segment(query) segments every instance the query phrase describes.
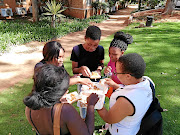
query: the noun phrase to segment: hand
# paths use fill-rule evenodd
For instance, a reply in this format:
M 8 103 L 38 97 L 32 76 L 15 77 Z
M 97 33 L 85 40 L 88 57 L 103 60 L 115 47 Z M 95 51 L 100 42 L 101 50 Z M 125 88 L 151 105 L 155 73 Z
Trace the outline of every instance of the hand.
M 101 77 L 101 70 L 97 69 L 96 71 Z
M 109 66 L 107 67 L 105 67 L 104 73 L 105 75 L 111 72 L 112 68 Z
M 93 105 L 93 106 L 98 102 L 99 98 L 97 94 L 93 93 L 87 98 L 87 104 L 89 105 Z
M 93 82 L 88 78 L 79 78 L 79 81 L 77 81 L 81 84 L 91 86 L 93 85 Z
M 110 78 L 105 78 L 106 82 L 105 80 L 105 83 L 112 87 L 113 87 L 118 84 L 116 83 Z
M 81 69 L 80 67 L 82 75 L 85 76 L 90 77 L 92 74 L 90 70 L 87 66 L 81 66 Z

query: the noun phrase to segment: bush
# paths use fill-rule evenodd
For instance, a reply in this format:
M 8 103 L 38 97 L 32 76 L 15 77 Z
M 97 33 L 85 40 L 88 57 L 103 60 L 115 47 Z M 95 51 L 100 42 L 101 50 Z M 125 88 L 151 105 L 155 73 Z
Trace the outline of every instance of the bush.
M 31 22 L 26 19 L 18 19 L 14 20 L 0 21 L 0 53 L 2 53 L 8 50 L 10 46 L 14 45 L 18 45 L 30 42 L 30 41 L 34 41 L 45 42 L 55 37 L 59 38 L 71 32 L 82 31 L 83 29 L 88 27 L 90 22 L 94 22 L 98 23 L 108 18 L 107 17 L 106 15 L 97 15 L 99 16 L 94 16 L 88 19 L 84 19 L 70 18 L 65 18 L 60 24 L 57 19 L 56 22 L 56 27 L 54 28 L 51 27 L 51 21 L 50 17 L 40 16 L 40 21 L 35 23 Z

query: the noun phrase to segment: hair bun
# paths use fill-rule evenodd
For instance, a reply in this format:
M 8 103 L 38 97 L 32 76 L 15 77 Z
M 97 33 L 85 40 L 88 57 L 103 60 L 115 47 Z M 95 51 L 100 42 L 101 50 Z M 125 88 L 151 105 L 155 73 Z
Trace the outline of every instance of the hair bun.
M 126 36 L 127 44 L 131 44 L 133 42 L 133 38 L 130 34 L 126 34 Z
M 121 32 L 116 32 L 114 36 L 114 39 L 121 40 L 128 44 L 131 44 L 133 41 L 133 37 L 129 34 L 125 34 L 124 32 L 120 31 Z

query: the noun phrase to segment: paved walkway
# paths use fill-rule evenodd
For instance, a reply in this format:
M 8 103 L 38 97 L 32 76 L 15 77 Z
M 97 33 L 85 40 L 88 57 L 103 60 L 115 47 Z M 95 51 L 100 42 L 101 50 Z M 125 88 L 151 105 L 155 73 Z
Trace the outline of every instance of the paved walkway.
M 33 69 L 35 64 L 43 58 L 42 55 L 42 49 L 45 43 L 41 42 L 31 42 L 14 48 L 13 48 L 11 52 L 4 54 L 0 57 L 0 91 L 10 87 L 23 80 L 32 76 L 33 74 Z M 136 6 L 129 6 L 128 8 L 124 9 L 118 11 L 112 15 L 110 15 L 110 19 L 94 25 L 97 25 L 102 31 L 102 36 L 101 40 L 111 35 L 127 26 L 127 21 L 130 15 L 131 11 L 138 7 Z M 87 30 L 83 30 L 83 31 L 71 33 L 59 39 L 57 40 L 59 40 L 66 51 L 66 53 L 65 57 L 71 56 L 70 55 L 71 51 L 74 45 L 75 46 L 76 45 L 84 42 L 84 38 L 85 32 Z

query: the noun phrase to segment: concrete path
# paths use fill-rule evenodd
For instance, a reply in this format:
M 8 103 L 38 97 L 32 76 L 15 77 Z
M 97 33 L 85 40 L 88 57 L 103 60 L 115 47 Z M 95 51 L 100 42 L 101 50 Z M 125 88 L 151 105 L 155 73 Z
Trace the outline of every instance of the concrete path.
M 16 84 L 17 83 L 30 77 L 32 78 L 34 65 L 43 58 L 42 55 L 42 49 L 45 43 L 41 42 L 31 42 L 17 47 L 14 47 L 9 53 L 3 54 L 0 58 L 0 91 L 4 90 Z M 112 15 L 110 15 L 110 19 L 106 20 L 101 23 L 95 24 L 93 25 L 99 26 L 102 31 L 102 36 L 101 40 L 111 35 L 127 26 L 127 21 L 130 16 L 130 14 L 133 10 L 137 8 L 137 6 L 129 6 L 128 8 L 124 9 L 118 11 Z M 82 43 L 84 43 L 84 37 L 86 29 L 85 30 L 78 32 L 71 33 L 59 39 L 58 39 L 66 51 L 66 53 L 65 57 L 66 57 L 70 56 L 72 48 L 76 45 Z

